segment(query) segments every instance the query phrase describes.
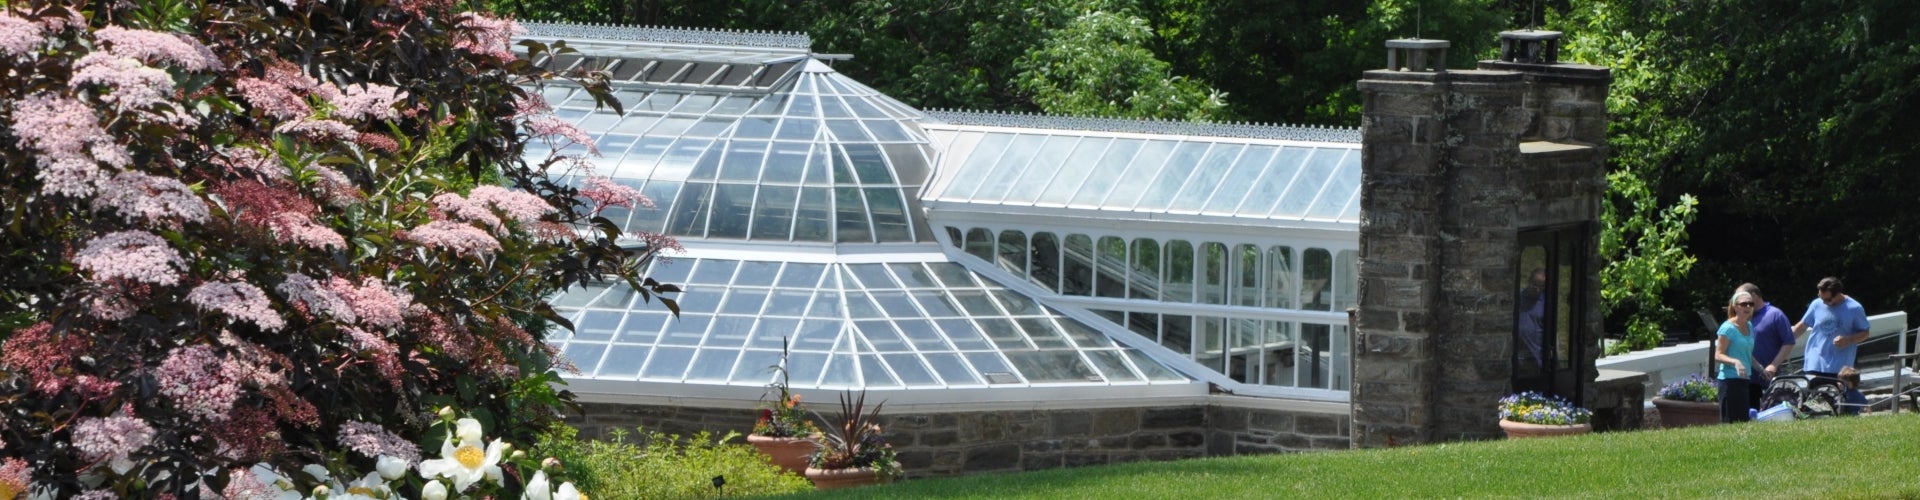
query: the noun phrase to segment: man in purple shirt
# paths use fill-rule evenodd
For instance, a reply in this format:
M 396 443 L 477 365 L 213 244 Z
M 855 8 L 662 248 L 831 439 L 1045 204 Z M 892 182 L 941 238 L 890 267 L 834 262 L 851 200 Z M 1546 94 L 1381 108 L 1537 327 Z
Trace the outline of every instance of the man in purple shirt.
M 1765 370 L 1750 370 L 1751 381 L 1757 389 L 1750 392 L 1749 407 L 1757 409 L 1771 378 L 1777 374 L 1779 366 L 1785 362 L 1790 355 L 1795 341 L 1795 334 L 1787 317 L 1782 311 L 1765 301 L 1758 286 L 1751 283 L 1744 283 L 1737 289 L 1751 295 L 1754 300 L 1763 304 L 1753 315 L 1753 325 L 1751 330 L 1754 336 L 1753 358 L 1761 363 L 1765 363 Z

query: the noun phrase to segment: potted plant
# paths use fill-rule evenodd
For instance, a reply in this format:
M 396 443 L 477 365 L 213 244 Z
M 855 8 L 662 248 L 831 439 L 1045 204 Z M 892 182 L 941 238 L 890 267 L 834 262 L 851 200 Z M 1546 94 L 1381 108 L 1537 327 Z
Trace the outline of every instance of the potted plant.
M 771 462 L 785 470 L 797 474 L 803 474 L 809 460 L 819 446 L 813 437 L 819 435 L 819 430 L 809 418 L 799 395 L 792 393 L 789 383 L 790 379 L 786 365 L 786 346 L 783 340 L 783 349 L 780 363 L 771 367 L 777 374 L 776 381 L 769 386 L 768 394 L 777 395 L 775 401 L 761 404 L 759 417 L 752 431 L 747 437 L 748 443 L 770 458 Z
M 871 411 L 865 411 L 865 392 L 855 396 L 846 393 L 840 396 L 840 413 L 837 419 L 820 419 L 830 423 L 824 434 L 824 440 L 813 456 L 805 474 L 820 489 L 840 488 L 891 481 L 901 473 L 893 447 L 887 441 L 877 420 L 884 403 L 875 405 Z
M 1711 425 L 1719 423 L 1718 389 L 1714 382 L 1697 372 L 1663 387 L 1652 400 L 1659 413 L 1659 418 L 1663 427 L 1672 428 L 1703 425 Z
M 1499 425 L 1509 438 L 1541 437 L 1589 433 L 1592 412 L 1557 396 L 1547 396 L 1530 390 L 1502 398 L 1499 402 Z

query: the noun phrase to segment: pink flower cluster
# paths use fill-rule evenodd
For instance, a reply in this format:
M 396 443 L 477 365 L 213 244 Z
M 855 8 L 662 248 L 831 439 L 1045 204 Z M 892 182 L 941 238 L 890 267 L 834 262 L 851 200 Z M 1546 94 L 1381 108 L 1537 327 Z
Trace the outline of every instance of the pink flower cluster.
M 349 120 L 367 119 L 392 120 L 399 117 L 399 111 L 395 109 L 394 105 L 407 96 L 394 87 L 375 84 L 362 84 L 357 86 L 349 86 L 342 96 L 331 102 L 335 107 L 334 115 Z
M 500 242 L 484 231 L 472 225 L 443 220 L 430 222 L 405 232 L 405 237 L 426 247 L 449 250 L 458 255 L 484 256 L 500 249 Z
M 285 280 L 275 289 L 288 299 L 288 303 L 308 314 L 321 315 L 349 324 L 357 322 L 357 317 L 347 301 L 304 274 L 294 273 L 288 275 Z
M 593 213 L 598 213 L 608 207 L 617 206 L 632 208 L 640 207 L 649 208 L 654 208 L 652 201 L 637 190 L 631 187 L 617 183 L 606 177 L 588 177 L 585 182 L 585 187 L 580 191 L 581 195 L 594 202 Z
M 584 146 L 590 156 L 596 156 L 600 154 L 593 138 L 576 126 L 556 116 L 550 114 L 535 117 L 527 120 L 527 130 L 532 137 L 545 140 L 556 150 L 560 150 L 575 144 Z
M 388 431 L 376 424 L 357 421 L 348 421 L 339 427 L 338 442 L 340 446 L 353 450 L 369 458 L 376 458 L 380 456 L 388 456 L 405 461 L 410 468 L 421 460 L 418 446 L 404 438 Z
M 42 28 L 37 24 L 14 15 L 10 12 L 0 12 L 0 53 L 9 56 L 23 56 L 34 52 L 41 43 L 44 37 Z
M 206 222 L 209 217 L 209 208 L 188 186 L 174 178 L 149 175 L 138 171 L 123 171 L 99 187 L 98 197 L 92 201 L 96 209 L 112 210 L 131 220 L 157 226 L 178 227 L 178 222 Z
M 137 59 L 100 52 L 95 52 L 83 57 L 74 65 L 76 70 L 69 83 L 77 88 L 82 85 L 95 84 L 112 91 L 100 94 L 101 100 L 112 105 L 115 110 L 125 113 L 144 109 L 152 105 L 167 102 L 174 89 L 172 78 L 163 70 L 148 66 Z M 190 122 L 180 125 L 190 125 L 198 122 L 182 115 Z
M 512 37 L 527 32 L 518 23 L 511 19 L 500 19 L 473 12 L 465 12 L 456 16 L 458 26 L 467 32 L 454 35 L 454 47 L 479 55 L 489 56 L 504 61 L 513 61 L 516 57 L 511 48 Z
M 500 228 L 502 221 L 482 202 L 462 196 L 456 193 L 444 193 L 434 196 L 431 200 L 438 209 L 454 219 L 480 223 L 494 229 Z
M 96 282 L 120 279 L 166 286 L 176 285 L 179 281 L 179 271 L 185 269 L 186 263 L 171 246 L 161 237 L 145 231 L 121 231 L 98 237 L 90 241 L 74 258 L 74 263 L 81 269 L 91 273 Z
M 228 369 L 229 364 L 208 346 L 198 344 L 174 349 L 154 373 L 161 394 L 168 397 L 177 409 L 186 415 L 209 422 L 218 422 L 226 420 L 233 405 L 241 395 L 241 388 L 235 374 Z
M 42 183 L 42 193 L 82 197 L 91 195 L 96 185 L 106 180 L 108 174 L 96 163 L 103 161 L 120 168 L 132 161 L 122 146 L 114 142 L 101 126 L 91 107 L 81 101 L 61 96 L 42 93 L 29 96 L 14 103 L 12 131 L 18 138 L 17 146 L 36 151 L 42 168 L 35 175 Z
M 364 325 L 377 328 L 385 328 L 399 326 L 412 308 L 412 295 L 400 290 L 386 286 L 377 278 L 367 277 L 357 286 L 347 280 L 337 277 L 331 277 L 327 283 L 327 289 L 346 301 Z
M 522 224 L 533 224 L 546 214 L 557 211 L 547 201 L 536 195 L 522 191 L 512 190 L 492 185 L 483 185 L 473 189 L 469 195 L 469 199 L 488 204 L 504 213 L 510 218 Z
M 110 53 L 119 56 L 153 62 L 169 62 L 179 68 L 190 71 L 222 70 L 224 66 L 206 46 L 186 36 L 167 33 L 108 26 L 94 32 L 95 39 L 106 44 Z
M 0 461 L 0 491 L 18 493 L 27 493 L 32 482 L 31 467 L 26 461 L 16 458 L 7 458 Z
M 339 121 L 324 119 L 297 118 L 275 127 L 274 132 L 285 134 L 302 135 L 318 141 L 345 140 L 350 141 L 356 139 L 359 133 L 350 126 Z
M 71 378 L 65 374 L 75 357 L 89 347 L 88 336 L 76 334 L 54 334 L 51 324 L 44 321 L 13 332 L 0 346 L 0 365 L 29 375 L 33 381 L 35 390 L 44 394 L 57 394 L 71 386 Z
M 264 153 L 250 148 L 238 147 L 221 150 L 221 156 L 215 157 L 214 162 L 227 168 L 234 173 L 250 173 L 256 176 L 261 180 L 273 180 L 286 178 L 290 174 L 290 170 L 271 152 Z
M 263 291 L 251 284 L 243 282 L 225 282 L 215 281 L 201 284 L 187 294 L 187 300 L 205 312 L 219 312 L 235 319 L 248 321 L 267 331 L 277 331 L 285 327 L 285 321 L 272 307 L 271 302 Z
M 269 66 L 270 75 L 266 78 L 243 78 L 236 81 L 235 88 L 240 94 L 241 99 L 268 116 L 283 119 L 292 119 L 306 116 L 312 112 L 305 99 L 288 86 L 277 81 L 271 75 L 273 66 Z
M 341 329 L 350 339 L 357 355 L 366 357 L 395 390 L 401 390 L 403 386 L 404 369 L 401 365 L 397 346 L 381 335 L 351 326 L 346 326 Z
M 75 424 L 71 437 L 71 443 L 75 449 L 81 452 L 83 459 L 91 461 L 108 461 L 114 469 L 125 472 L 132 464 L 130 460 L 131 455 L 151 443 L 155 435 L 153 428 L 143 420 L 136 417 L 122 415 L 106 417 L 84 417 Z

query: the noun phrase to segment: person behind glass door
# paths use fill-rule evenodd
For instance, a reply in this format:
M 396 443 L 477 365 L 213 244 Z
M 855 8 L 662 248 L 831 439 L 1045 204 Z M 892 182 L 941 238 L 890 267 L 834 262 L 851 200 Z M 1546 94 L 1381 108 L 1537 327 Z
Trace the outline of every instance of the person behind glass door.
M 1547 275 L 1544 269 L 1534 269 L 1530 275 L 1529 286 L 1522 290 L 1516 304 L 1517 310 L 1516 319 L 1518 337 L 1530 355 L 1533 366 L 1538 369 L 1545 369 L 1542 338 L 1547 279 Z M 1516 358 L 1520 358 L 1519 350 L 1516 348 Z
M 1719 384 L 1720 400 L 1720 415 L 1722 423 L 1749 421 L 1748 411 L 1752 384 L 1749 379 L 1752 368 L 1757 366 L 1752 357 L 1754 338 L 1751 328 L 1751 320 L 1758 301 L 1751 293 L 1737 290 L 1727 305 L 1728 319 L 1720 325 L 1716 334 L 1715 350 L 1716 378 Z
M 1780 365 L 1784 364 L 1791 352 L 1796 338 L 1787 316 L 1765 299 L 1758 286 L 1752 283 L 1743 283 L 1738 289 L 1750 294 L 1757 305 L 1752 315 L 1752 326 L 1754 337 L 1753 358 L 1762 368 L 1750 371 L 1750 379 L 1756 390 L 1751 391 L 1749 405 L 1757 410 L 1765 388 L 1778 373 Z
M 1817 283 L 1818 298 L 1809 304 L 1800 322 L 1793 326 L 1794 334 L 1799 335 L 1812 331 L 1806 342 L 1804 370 L 1808 375 L 1831 378 L 1836 377 L 1842 367 L 1854 365 L 1859 344 L 1868 339 L 1870 324 L 1862 306 L 1844 292 L 1844 286 L 1838 278 L 1828 276 Z

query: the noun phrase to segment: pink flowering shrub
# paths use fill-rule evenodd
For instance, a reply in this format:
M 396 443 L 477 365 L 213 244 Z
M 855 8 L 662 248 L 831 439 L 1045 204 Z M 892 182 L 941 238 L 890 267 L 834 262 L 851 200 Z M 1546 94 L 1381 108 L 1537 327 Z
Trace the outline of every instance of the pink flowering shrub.
M 377 487 L 414 499 L 433 481 L 401 472 L 429 460 L 422 453 L 453 445 L 441 407 L 459 407 L 487 422 L 486 436 L 529 444 L 571 400 L 554 389 L 556 356 L 543 340 L 552 328 L 568 326 L 543 299 L 564 288 L 614 276 L 653 299 L 678 289 L 636 275 L 640 255 L 611 243 L 624 235 L 651 242 L 649 253 L 679 248 L 660 234 L 621 235 L 613 225 L 590 223 L 607 206 L 648 206 L 633 189 L 601 180 L 576 189 L 545 174 L 585 161 L 566 152 L 592 154 L 593 138 L 555 118 L 537 87 L 549 73 L 515 52 L 564 49 L 509 44 L 517 24 L 443 0 L 352 2 L 253 0 L 176 3 L 35 1 L 0 5 L 0 402 L 0 499 L 19 493 L 57 497 L 259 497 L 329 485 L 343 491 Z M 486 495 L 517 499 L 521 485 L 562 482 L 560 469 L 538 471 L 504 462 L 509 480 L 487 482 Z M 581 85 L 610 103 L 604 75 L 583 74 Z M 547 159 L 523 159 L 529 141 L 557 146 Z

